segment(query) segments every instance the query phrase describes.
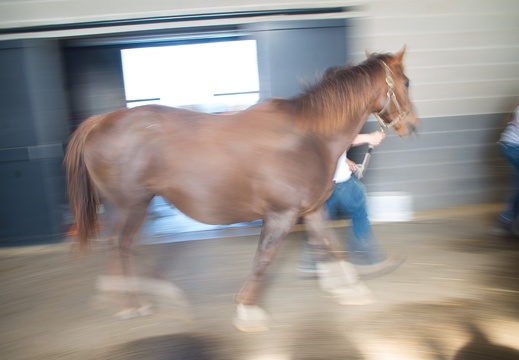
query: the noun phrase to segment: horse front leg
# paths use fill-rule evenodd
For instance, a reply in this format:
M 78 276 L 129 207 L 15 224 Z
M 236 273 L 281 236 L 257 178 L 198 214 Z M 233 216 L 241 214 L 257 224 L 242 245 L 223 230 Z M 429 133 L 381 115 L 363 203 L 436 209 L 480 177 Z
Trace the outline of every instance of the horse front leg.
M 263 281 L 266 270 L 277 252 L 282 242 L 286 237 L 291 228 L 295 223 L 297 219 L 297 212 L 294 210 L 281 213 L 268 214 L 264 219 L 260 239 L 254 260 L 253 269 L 252 273 L 235 296 L 237 304 L 237 315 L 235 319 L 234 324 L 239 330 L 247 332 L 262 331 L 268 330 L 268 318 L 265 312 L 261 308 L 257 306 L 257 301 Z
M 319 284 L 322 289 L 330 293 L 337 302 L 344 305 L 363 305 L 373 303 L 374 299 L 371 291 L 367 287 L 359 278 L 356 270 L 353 265 L 345 260 L 341 246 L 333 230 L 327 227 L 327 212 L 322 208 L 312 213 L 308 214 L 304 217 L 308 235 L 308 243 L 311 254 L 315 260 L 319 279 Z

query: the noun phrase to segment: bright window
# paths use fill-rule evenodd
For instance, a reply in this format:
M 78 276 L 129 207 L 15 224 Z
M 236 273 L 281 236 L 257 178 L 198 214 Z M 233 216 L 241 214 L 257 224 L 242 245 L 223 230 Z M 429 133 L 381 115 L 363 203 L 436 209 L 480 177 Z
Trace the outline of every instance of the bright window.
M 259 84 L 256 45 L 254 39 L 196 44 L 126 49 L 122 50 L 122 58 L 124 81 L 127 105 L 129 107 L 152 103 L 178 107 L 184 107 L 207 112 L 223 112 L 240 110 L 256 103 L 259 99 Z

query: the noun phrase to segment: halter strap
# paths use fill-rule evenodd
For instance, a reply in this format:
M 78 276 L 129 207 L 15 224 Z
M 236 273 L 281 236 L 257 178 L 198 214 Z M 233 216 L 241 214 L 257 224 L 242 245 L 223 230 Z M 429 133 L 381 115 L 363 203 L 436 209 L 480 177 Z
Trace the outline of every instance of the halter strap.
M 397 123 L 406 118 L 409 112 L 403 112 L 402 109 L 397 100 L 394 91 L 394 81 L 390 73 L 392 73 L 391 69 L 387 65 L 384 61 L 381 61 L 384 67 L 386 74 L 385 80 L 388 87 L 387 96 L 386 102 L 383 108 L 378 112 L 374 112 L 373 114 L 377 119 L 382 130 L 385 131 L 385 130 L 395 126 Z M 384 122 L 380 115 L 386 111 L 391 103 L 393 103 L 398 112 L 398 116 L 390 121 L 389 123 Z

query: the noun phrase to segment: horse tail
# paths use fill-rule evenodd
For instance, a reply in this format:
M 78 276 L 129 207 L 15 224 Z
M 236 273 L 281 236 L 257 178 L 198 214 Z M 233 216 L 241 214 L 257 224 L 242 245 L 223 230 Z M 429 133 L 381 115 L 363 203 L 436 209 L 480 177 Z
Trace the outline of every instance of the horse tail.
M 84 253 L 95 234 L 97 223 L 97 207 L 99 204 L 98 194 L 92 178 L 87 169 L 84 158 L 85 142 L 89 135 L 92 131 L 105 116 L 99 115 L 90 118 L 83 122 L 73 134 L 67 147 L 64 162 L 66 173 L 67 190 L 70 204 L 73 212 L 78 233 L 75 244 L 79 245 L 79 253 Z

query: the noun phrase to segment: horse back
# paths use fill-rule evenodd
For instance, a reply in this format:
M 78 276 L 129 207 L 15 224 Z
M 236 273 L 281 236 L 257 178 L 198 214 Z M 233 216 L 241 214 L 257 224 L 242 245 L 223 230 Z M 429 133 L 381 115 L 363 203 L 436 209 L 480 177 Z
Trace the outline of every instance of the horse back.
M 88 143 L 88 165 L 101 189 L 113 198 L 118 191 L 144 197 L 156 194 L 164 196 L 184 213 L 198 220 L 209 223 L 232 223 L 257 219 L 273 209 L 300 207 L 303 211 L 320 202 L 328 184 L 325 175 L 331 173 L 326 160 L 326 150 L 317 137 L 302 132 L 292 125 L 291 113 L 282 112 L 270 103 L 230 115 L 211 115 L 188 110 L 156 106 L 146 106 L 108 114 Z

